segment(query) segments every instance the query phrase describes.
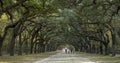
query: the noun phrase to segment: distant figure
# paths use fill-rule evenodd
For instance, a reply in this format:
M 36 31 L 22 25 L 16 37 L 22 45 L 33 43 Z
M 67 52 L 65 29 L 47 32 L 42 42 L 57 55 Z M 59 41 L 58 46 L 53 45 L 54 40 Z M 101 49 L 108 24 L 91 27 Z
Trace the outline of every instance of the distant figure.
M 72 55 L 73 54 L 75 53 L 75 48 L 72 46 L 70 46 L 69 49 Z
M 75 52 L 75 48 L 64 48 L 62 49 L 63 53 L 70 54 L 74 54 Z
M 75 53 L 75 49 L 74 47 L 71 51 L 72 55 L 73 54 Z
M 71 50 L 69 49 L 67 49 L 67 54 L 70 54 L 71 52 Z
M 65 48 L 61 51 L 64 51 L 62 52 L 67 54 L 67 48 Z
M 64 53 L 69 54 L 71 53 L 70 49 L 66 48 L 64 48 L 63 51 Z
M 67 49 L 66 47 L 65 52 L 67 55 Z

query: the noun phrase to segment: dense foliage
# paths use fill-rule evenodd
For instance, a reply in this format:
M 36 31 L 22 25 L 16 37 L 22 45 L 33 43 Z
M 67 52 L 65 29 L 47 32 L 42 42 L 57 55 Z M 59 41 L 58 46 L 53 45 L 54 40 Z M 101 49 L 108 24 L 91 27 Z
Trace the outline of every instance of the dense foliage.
M 0 0 L 0 54 L 1 56 L 3 51 L 9 53 L 12 57 L 16 52 L 18 55 L 22 55 L 22 53 L 28 54 L 45 52 L 50 51 L 54 51 L 59 48 L 59 46 L 66 44 L 74 46 L 77 51 L 92 53 L 96 53 L 103 54 L 107 55 L 112 54 L 112 56 L 115 56 L 116 52 L 120 50 L 119 44 L 120 38 L 120 26 L 119 28 L 120 22 L 120 0 Z

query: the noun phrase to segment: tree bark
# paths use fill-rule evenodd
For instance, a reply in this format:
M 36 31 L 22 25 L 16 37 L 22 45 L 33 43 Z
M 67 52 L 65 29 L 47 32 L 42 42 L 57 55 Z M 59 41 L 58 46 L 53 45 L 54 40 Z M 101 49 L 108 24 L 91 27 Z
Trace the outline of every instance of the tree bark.
M 30 46 L 31 44 L 30 48 L 31 46 L 30 50 L 30 54 L 34 53 L 33 52 L 33 49 L 34 45 L 33 40 L 35 36 L 33 33 L 31 40 L 31 42 Z
M 93 43 L 92 48 L 92 53 L 95 53 L 95 45 Z
M 116 54 L 116 36 L 115 29 L 113 29 L 112 36 L 112 49 L 111 47 L 112 56 L 115 56 Z
M 40 47 L 38 43 L 37 48 L 37 53 L 40 53 Z
M 45 52 L 47 52 L 47 43 L 45 46 Z
M 31 43 L 30 54 L 34 53 L 33 52 L 33 49 L 34 45 L 33 40 Z
M 36 55 L 37 51 L 37 43 L 35 43 L 34 52 Z
M 15 32 L 17 31 L 13 30 L 12 37 L 12 38 L 9 45 L 9 50 L 10 56 L 14 56 L 14 52 L 15 40 L 16 37 Z
M 91 44 L 89 42 L 89 48 L 88 46 L 89 50 L 89 53 L 93 52 L 92 51 Z
M 28 54 L 28 41 L 26 39 L 24 45 L 25 46 L 24 50 L 25 54 Z
M 10 28 L 15 26 L 9 25 L 5 27 L 3 36 L 0 35 L 0 56 L 2 56 L 2 48 L 3 42 L 7 34 L 7 32 L 9 28 Z
M 100 54 L 103 54 L 103 45 L 101 41 L 100 44 Z
M 0 35 L 0 56 L 2 56 L 2 49 L 3 39 Z
M 21 39 L 21 34 L 20 32 L 19 39 L 19 46 L 18 55 L 22 55 L 22 39 L 21 41 L 22 37 Z
M 105 55 L 109 55 L 109 51 L 108 44 L 107 42 L 105 45 L 104 43 L 105 49 Z

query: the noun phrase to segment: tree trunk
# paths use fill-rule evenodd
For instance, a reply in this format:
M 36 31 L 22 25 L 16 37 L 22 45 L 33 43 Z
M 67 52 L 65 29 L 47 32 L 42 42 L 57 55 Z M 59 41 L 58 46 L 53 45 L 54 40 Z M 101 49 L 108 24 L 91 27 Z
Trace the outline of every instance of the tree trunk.
M 107 42 L 105 45 L 104 43 L 105 49 L 105 55 L 109 55 L 109 51 L 108 44 Z
M 40 53 L 40 47 L 38 43 L 37 48 L 37 53 Z
M 116 37 L 115 30 L 113 28 L 112 37 L 112 49 L 111 47 L 112 56 L 115 56 L 116 54 Z
M 34 52 L 35 54 L 37 51 L 37 43 L 35 43 Z
M 33 52 L 34 43 L 32 41 L 31 43 L 30 54 L 34 53 Z
M 47 52 L 47 43 L 45 46 L 45 52 Z
M 19 36 L 19 46 L 18 55 L 22 55 L 22 44 L 21 37 L 21 33 Z
M 7 30 L 8 30 L 10 26 L 6 26 L 4 30 L 4 33 L 2 37 L 0 34 L 0 56 L 2 56 L 2 48 L 3 42 L 7 34 Z
M 1 36 L 0 37 L 0 56 L 2 56 L 2 48 L 3 40 Z
M 25 46 L 24 50 L 26 55 L 27 53 L 28 55 L 28 44 L 27 39 L 24 44 L 26 44 L 23 46 Z
M 12 37 L 12 38 L 9 45 L 9 50 L 10 56 L 14 56 L 14 51 L 15 41 L 16 35 L 15 34 L 15 30 L 13 30 Z
M 41 48 L 41 52 L 45 52 L 45 46 L 42 45 Z
M 34 53 L 33 52 L 33 49 L 34 45 L 33 40 L 35 36 L 33 33 L 31 40 L 30 48 L 31 46 L 30 50 L 30 54 Z
M 49 51 L 52 51 L 52 45 L 49 45 Z
M 41 54 L 42 50 L 42 47 L 41 46 L 39 48 Z
M 92 53 L 91 43 L 90 45 L 89 43 L 89 53 Z
M 95 45 L 92 45 L 92 53 L 95 53 Z
M 1 49 L 2 49 L 2 45 L 5 38 L 7 34 L 7 32 L 9 28 L 15 28 L 18 25 L 18 28 L 17 28 L 18 30 L 16 30 L 16 33 L 19 30 L 19 28 L 22 22 L 26 20 L 26 17 L 25 16 L 20 19 L 18 21 L 5 27 L 3 36 L 0 36 L 2 38 L 2 40 L 0 40 L 0 55 L 2 55 L 2 52 L 1 52 L 2 50 Z M 9 47 L 11 47 L 9 46 Z M 15 47 L 13 46 L 13 47 Z M 19 24 L 19 25 L 18 24 Z M 13 39 L 12 39 L 13 40 Z M 14 44 L 14 43 L 13 43 Z
M 103 54 L 103 46 L 101 42 L 100 43 L 100 54 Z

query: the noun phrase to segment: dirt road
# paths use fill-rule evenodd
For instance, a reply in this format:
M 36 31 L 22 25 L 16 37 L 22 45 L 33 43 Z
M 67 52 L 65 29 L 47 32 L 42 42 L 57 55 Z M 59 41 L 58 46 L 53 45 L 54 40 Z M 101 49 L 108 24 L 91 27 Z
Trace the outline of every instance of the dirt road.
M 81 57 L 80 56 L 80 55 L 76 53 L 74 54 L 68 54 L 62 53 L 58 53 L 56 54 L 42 60 L 34 62 L 35 63 L 96 63 L 94 62 L 93 62 L 87 58 Z

